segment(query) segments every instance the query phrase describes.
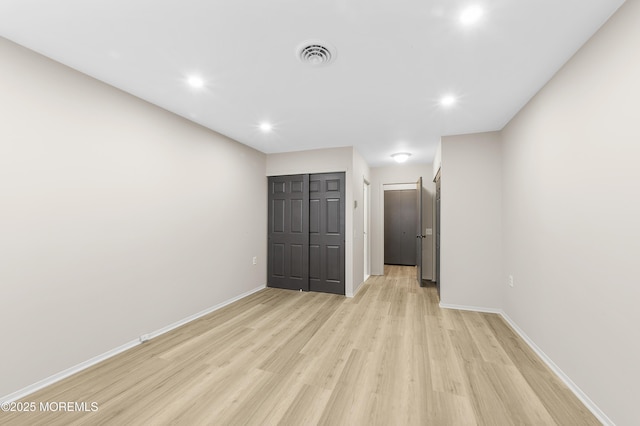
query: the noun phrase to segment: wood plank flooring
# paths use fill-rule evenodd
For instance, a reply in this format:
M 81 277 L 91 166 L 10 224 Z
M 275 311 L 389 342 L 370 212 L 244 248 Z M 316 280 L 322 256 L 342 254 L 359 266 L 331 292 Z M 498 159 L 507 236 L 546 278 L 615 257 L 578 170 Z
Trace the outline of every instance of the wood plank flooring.
M 97 412 L 66 412 L 0 413 L 0 424 L 21 425 L 316 425 L 600 425 L 595 418 L 498 315 L 439 309 L 435 287 L 420 288 L 414 280 L 414 267 L 385 267 L 385 275 L 368 279 L 354 299 L 328 294 L 266 289 L 77 374 L 24 399 L 30 402 L 98 402 Z

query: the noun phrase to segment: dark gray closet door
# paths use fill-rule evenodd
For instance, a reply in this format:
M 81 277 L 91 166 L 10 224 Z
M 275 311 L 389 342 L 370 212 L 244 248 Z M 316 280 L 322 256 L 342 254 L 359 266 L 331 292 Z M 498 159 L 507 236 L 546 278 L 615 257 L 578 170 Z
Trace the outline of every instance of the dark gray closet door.
M 384 191 L 384 264 L 415 266 L 417 257 L 416 249 L 417 207 L 416 199 L 417 198 L 416 190 L 394 190 Z
M 268 202 L 269 206 L 268 219 L 268 286 L 280 288 L 308 291 L 309 287 L 308 261 L 309 255 L 309 190 L 309 175 L 269 177 L 268 182 L 269 187 Z
M 309 287 L 311 291 L 325 292 L 345 295 L 345 175 L 345 173 L 326 173 L 324 174 L 313 174 L 309 176 Z

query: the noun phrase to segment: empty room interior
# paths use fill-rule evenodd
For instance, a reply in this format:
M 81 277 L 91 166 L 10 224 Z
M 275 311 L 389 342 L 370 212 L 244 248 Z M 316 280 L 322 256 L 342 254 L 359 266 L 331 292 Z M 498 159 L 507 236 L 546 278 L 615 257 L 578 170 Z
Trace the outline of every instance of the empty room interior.
M 0 425 L 166 424 L 303 425 L 639 425 L 640 283 L 637 264 L 640 258 L 640 0 L 601 0 L 338 2 L 73 1 L 0 1 L 0 360 Z

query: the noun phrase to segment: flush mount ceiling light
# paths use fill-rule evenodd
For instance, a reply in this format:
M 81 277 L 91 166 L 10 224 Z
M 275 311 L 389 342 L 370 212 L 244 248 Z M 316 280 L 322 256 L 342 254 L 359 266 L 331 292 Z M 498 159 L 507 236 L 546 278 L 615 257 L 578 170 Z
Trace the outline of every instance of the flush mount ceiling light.
M 296 55 L 300 61 L 315 67 L 321 66 L 325 66 L 332 62 L 336 57 L 336 49 L 326 42 L 318 40 L 309 40 L 300 44 L 296 49 Z
M 270 132 L 273 128 L 273 127 L 270 123 L 266 122 L 262 122 L 259 126 L 260 130 L 266 133 Z
M 402 152 L 404 153 L 396 153 L 391 155 L 392 158 L 398 163 L 403 163 L 407 161 L 411 154 L 410 153 L 406 153 Z
M 471 25 L 479 21 L 482 17 L 484 13 L 483 9 L 477 5 L 473 5 L 463 9 L 460 15 L 460 22 L 464 25 Z
M 190 87 L 194 88 L 199 89 L 203 88 L 205 84 L 204 80 L 200 77 L 195 75 L 192 75 L 187 78 L 187 83 Z
M 452 95 L 444 95 L 440 100 L 440 104 L 445 107 L 449 107 L 453 106 L 456 102 L 456 97 Z

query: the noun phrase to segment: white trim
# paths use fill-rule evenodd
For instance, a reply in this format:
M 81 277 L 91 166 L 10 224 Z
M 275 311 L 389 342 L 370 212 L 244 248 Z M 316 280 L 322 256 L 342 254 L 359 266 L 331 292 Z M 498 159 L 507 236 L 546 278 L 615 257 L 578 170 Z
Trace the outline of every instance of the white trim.
M 445 309 L 450 309 L 476 312 L 487 313 L 502 314 L 502 310 L 494 308 L 488 308 L 472 306 L 459 305 L 451 304 L 447 304 L 440 302 L 438 307 Z
M 370 233 L 371 225 L 371 186 L 364 175 L 363 177 L 363 266 L 364 278 L 363 283 L 367 280 L 370 275 L 371 269 L 371 231 Z
M 551 358 L 544 353 L 523 330 L 518 327 L 514 321 L 503 311 L 499 312 L 502 317 L 509 325 L 530 347 L 564 383 L 575 395 L 594 415 L 604 426 L 615 426 L 615 424 L 563 371 L 553 362 Z
M 346 294 L 346 297 L 350 298 L 354 298 L 363 286 L 368 278 L 367 278 L 359 284 L 355 291 L 349 294 Z
M 386 191 L 407 190 L 415 190 L 416 188 L 416 182 L 412 183 L 390 184 L 383 184 L 383 190 Z
M 53 375 L 17 391 L 0 398 L 0 403 L 12 402 L 18 400 L 68 377 L 136 346 L 142 344 L 141 339 L 138 338 L 74 366 Z M 259 291 L 267 287 L 262 285 L 218 304 L 153 332 L 147 334 L 148 340 L 156 337 L 188 323 Z

